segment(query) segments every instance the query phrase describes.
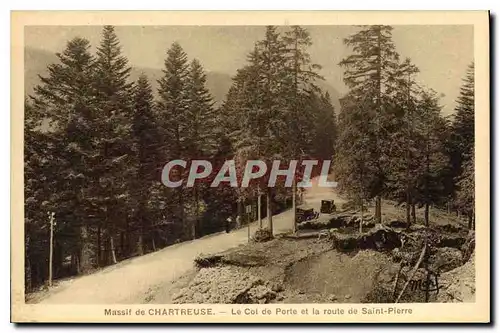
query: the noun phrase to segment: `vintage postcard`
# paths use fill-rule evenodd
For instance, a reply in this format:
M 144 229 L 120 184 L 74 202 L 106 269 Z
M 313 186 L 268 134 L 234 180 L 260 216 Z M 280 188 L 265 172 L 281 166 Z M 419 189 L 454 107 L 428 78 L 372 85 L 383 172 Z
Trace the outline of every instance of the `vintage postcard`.
M 490 321 L 490 252 L 489 13 L 485 11 L 307 12 L 132 12 L 132 11 L 12 12 L 12 235 L 12 314 L 12 322 L 159 323 L 308 323 L 455 322 L 486 323 Z

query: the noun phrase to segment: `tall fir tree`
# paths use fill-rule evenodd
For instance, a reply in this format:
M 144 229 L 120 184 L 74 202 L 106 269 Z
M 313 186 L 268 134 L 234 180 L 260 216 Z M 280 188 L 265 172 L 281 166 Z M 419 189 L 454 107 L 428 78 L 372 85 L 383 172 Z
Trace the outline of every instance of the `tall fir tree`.
M 141 73 L 134 87 L 134 114 L 132 128 L 134 136 L 135 148 L 137 152 L 138 164 L 134 187 L 135 190 L 133 195 L 137 204 L 133 228 L 137 236 L 137 253 L 142 254 L 148 249 L 153 249 L 152 240 L 153 226 L 158 217 L 157 206 L 152 203 L 158 200 L 157 196 L 153 195 L 155 186 L 157 188 L 161 179 L 162 157 L 161 145 L 163 144 L 163 139 L 161 133 L 161 128 L 157 121 L 154 110 L 154 102 L 152 89 L 147 77 Z
M 307 49 L 313 44 L 310 35 L 307 30 L 299 26 L 292 26 L 290 30 L 286 32 L 283 40 L 287 53 L 287 60 L 286 67 L 288 70 L 288 100 L 289 104 L 287 108 L 288 112 L 285 114 L 287 126 L 282 126 L 288 130 L 284 140 L 288 159 L 301 159 L 299 154 L 310 147 L 312 136 L 310 135 L 314 122 L 315 117 L 310 113 L 304 112 L 307 104 L 307 96 L 317 90 L 315 84 L 318 79 L 322 79 L 317 71 L 322 67 L 312 63 Z M 295 174 L 292 186 L 292 206 L 294 226 L 294 232 L 296 229 L 296 196 L 297 192 L 296 177 Z
M 291 158 L 297 158 L 297 151 L 309 148 L 311 139 L 307 137 L 314 125 L 314 116 L 303 110 L 307 107 L 308 99 L 311 93 L 317 93 L 319 90 L 316 85 L 317 81 L 324 79 L 317 72 L 322 68 L 318 64 L 312 63 L 311 58 L 308 52 L 308 48 L 312 46 L 312 41 L 309 32 L 305 29 L 299 26 L 292 26 L 290 30 L 286 32 L 283 39 L 286 49 L 286 70 L 288 83 L 285 86 L 288 104 L 287 109 L 288 111 L 286 120 L 288 129 L 292 133 L 287 133 L 285 140 L 288 142 L 288 148 Z
M 257 58 L 261 84 L 263 117 L 259 118 L 260 126 L 266 126 L 265 139 L 261 142 L 260 153 L 265 155 L 269 159 L 284 158 L 283 154 L 286 146 L 283 134 L 283 129 L 287 126 L 283 116 L 283 110 L 286 105 L 286 97 L 283 93 L 283 89 L 286 85 L 286 44 L 277 30 L 277 26 L 267 26 L 264 38 L 257 43 L 258 54 L 256 54 Z M 273 232 L 273 188 L 268 187 L 266 193 L 268 228 Z
M 55 231 L 55 258 L 54 266 L 56 270 L 61 266 L 62 258 L 69 254 L 72 258 L 73 270 L 79 273 L 88 271 L 95 264 L 90 236 L 92 219 L 86 218 L 92 210 L 92 201 L 93 195 L 90 190 L 93 169 L 91 161 L 94 154 L 93 136 L 95 132 L 95 118 L 96 106 L 92 84 L 94 69 L 94 59 L 89 52 L 90 44 L 86 39 L 75 38 L 68 42 L 64 51 L 56 54 L 60 62 L 48 66 L 48 75 L 40 78 L 42 83 L 35 88 L 32 106 L 28 107 L 30 117 L 36 114 L 37 130 L 31 128 L 29 133 L 43 140 L 38 144 L 28 141 L 29 149 L 42 150 L 47 158 L 40 159 L 37 171 L 44 180 L 44 188 L 45 199 L 41 206 L 45 210 L 54 212 L 58 222 Z M 27 185 L 33 180 L 27 179 Z M 58 236 L 64 234 L 64 238 Z
M 185 145 L 187 152 L 193 158 L 199 158 L 211 156 L 215 153 L 216 147 L 215 143 L 216 139 L 215 126 L 216 128 L 216 119 L 213 107 L 214 102 L 212 97 L 206 86 L 206 75 L 202 66 L 198 60 L 194 59 L 191 63 L 189 69 L 189 74 L 186 81 L 187 104 L 188 104 L 186 116 L 186 130 L 185 134 L 189 141 Z
M 131 246 L 129 222 L 133 213 L 132 185 L 129 180 L 135 175 L 137 163 L 136 153 L 133 149 L 134 140 L 132 130 L 133 111 L 132 104 L 132 89 L 133 83 L 129 82 L 130 69 L 127 58 L 122 55 L 119 41 L 113 26 L 105 26 L 102 31 L 101 42 L 97 49 L 96 63 L 94 77 L 94 84 L 97 102 L 99 106 L 98 123 L 99 134 L 95 138 L 99 143 L 99 154 L 95 156 L 95 162 L 99 167 L 96 179 L 100 186 L 98 191 L 101 210 L 99 214 L 101 223 L 98 227 L 97 244 L 100 253 L 102 248 L 101 235 L 102 231 L 105 238 L 104 249 L 105 257 L 99 257 L 99 261 L 116 263 L 118 259 L 117 252 L 118 247 L 116 240 L 120 238 L 119 253 L 121 257 L 130 257 Z
M 445 153 L 446 121 L 441 115 L 441 108 L 437 94 L 432 91 L 422 91 L 415 120 L 416 124 L 416 131 L 415 136 L 419 139 L 418 148 L 418 156 L 415 157 L 419 163 L 413 174 L 416 180 L 415 193 L 415 201 L 425 207 L 424 214 L 424 222 L 428 227 L 430 220 L 429 213 L 429 209 L 432 204 L 440 204 L 443 199 L 444 187 L 442 181 L 443 173 L 449 162 L 448 156 Z
M 336 176 L 339 181 L 339 188 L 340 192 L 360 206 L 363 212 L 367 200 L 373 198 L 377 190 L 376 186 L 377 182 L 377 162 L 378 152 L 373 144 L 376 135 L 371 122 L 367 121 L 367 111 L 370 104 L 367 105 L 361 104 L 359 100 L 355 99 L 349 94 L 341 100 L 341 112 L 339 116 L 338 126 L 339 130 L 335 150 L 336 152 L 334 170 Z M 360 223 L 360 231 L 362 227 L 362 223 Z
M 414 212 L 414 189 L 416 185 L 415 180 L 414 173 L 418 167 L 419 161 L 415 158 L 419 149 L 416 133 L 417 105 L 420 91 L 414 77 L 420 70 L 407 58 L 399 65 L 395 75 L 395 87 L 397 88 L 393 96 L 390 109 L 392 118 L 390 126 L 385 126 L 389 133 L 388 137 L 393 143 L 393 144 L 382 147 L 383 154 L 388 157 L 386 162 L 387 178 L 386 186 L 387 190 L 387 197 L 391 199 L 397 200 L 398 203 L 405 202 L 406 212 L 406 221 L 409 226 L 412 221 L 412 208 Z
M 470 217 L 472 213 L 471 205 L 471 201 L 464 198 L 473 198 L 464 188 L 463 184 L 472 182 L 464 179 L 471 179 L 471 173 L 473 176 L 473 163 L 469 162 L 474 160 L 475 125 L 474 114 L 475 110 L 474 105 L 474 62 L 468 66 L 467 72 L 462 84 L 451 126 L 451 131 L 449 149 L 449 153 L 451 160 L 451 169 L 450 176 L 453 180 L 454 186 L 452 190 L 455 201 L 454 203 L 458 211 L 462 211 Z
M 186 119 L 185 144 L 186 154 L 189 160 L 205 159 L 213 157 L 217 149 L 216 130 L 216 120 L 213 107 L 213 100 L 206 86 L 206 75 L 200 62 L 194 58 L 189 67 L 189 73 L 186 82 L 187 106 Z M 202 207 L 202 199 L 207 187 L 205 183 L 199 182 L 192 187 L 191 200 L 193 204 L 193 216 L 191 219 L 191 236 L 194 240 L 202 229 L 201 223 Z
M 163 71 L 164 76 L 158 81 L 159 85 L 158 91 L 159 99 L 157 103 L 158 116 L 163 128 L 165 139 L 165 144 L 163 148 L 165 163 L 170 160 L 177 159 L 188 159 L 186 147 L 187 121 L 189 102 L 187 91 L 187 80 L 189 73 L 189 67 L 186 54 L 178 42 L 174 42 L 167 52 L 167 57 L 164 63 L 165 67 Z M 185 201 L 186 191 L 182 186 L 175 189 L 175 193 L 177 205 L 177 210 L 174 218 L 177 224 L 177 227 L 183 229 L 186 236 L 190 234 L 191 228 L 185 224 Z M 180 175 L 181 179 L 185 179 L 188 171 L 184 170 Z
M 384 160 L 381 149 L 388 141 L 384 127 L 389 120 L 386 114 L 391 95 L 395 92 L 393 78 L 398 65 L 399 56 L 392 40 L 392 26 L 374 25 L 372 26 L 363 26 L 361 30 L 345 39 L 344 43 L 353 49 L 353 54 L 341 60 L 340 65 L 345 68 L 344 81 L 349 88 L 349 97 L 367 108 L 365 121 L 373 122 L 375 138 L 372 144 L 377 152 L 375 177 L 373 187 L 376 206 L 375 213 L 375 220 L 381 223 L 381 197 L 384 193 L 386 177 L 383 164 Z
M 24 125 L 24 177 L 25 219 L 24 223 L 25 245 L 25 288 L 27 292 L 32 291 L 36 287 L 44 282 L 47 275 L 48 266 L 44 264 L 48 258 L 48 252 L 49 248 L 47 230 L 47 217 L 45 209 L 47 209 L 47 199 L 55 197 L 50 188 L 54 189 L 54 182 L 53 173 L 49 172 L 48 165 L 54 167 L 53 159 L 55 156 L 51 154 L 49 143 L 49 138 L 45 133 L 40 130 L 44 118 L 38 110 L 34 108 L 29 100 L 25 100 Z
M 460 89 L 460 94 L 457 100 L 457 107 L 456 105 L 453 126 L 453 134 L 457 149 L 460 155 L 459 157 L 463 162 L 471 158 L 470 153 L 473 149 L 474 145 L 474 66 L 472 62 L 468 67 L 466 76 L 463 81 L 462 87 Z

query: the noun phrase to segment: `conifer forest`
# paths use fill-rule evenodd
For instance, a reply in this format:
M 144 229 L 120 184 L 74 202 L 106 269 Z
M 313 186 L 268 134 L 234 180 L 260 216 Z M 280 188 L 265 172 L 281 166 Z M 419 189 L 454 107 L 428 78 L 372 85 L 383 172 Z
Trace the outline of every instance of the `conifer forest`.
M 335 191 L 355 209 L 373 211 L 373 224 L 384 224 L 384 202 L 391 202 L 401 210 L 404 226 L 421 225 L 425 228 L 434 222 L 432 212 L 439 211 L 459 218 L 467 229 L 474 230 L 474 61 L 460 69 L 462 80 L 450 114 L 443 113 L 442 94 L 438 87 L 429 87 L 418 78 L 420 70 L 411 58 L 401 56 L 393 35 L 395 27 L 382 25 L 357 27 L 342 43 L 348 52 L 334 65 L 347 89 L 339 96 L 332 96 L 322 72 L 323 63 L 315 63 L 313 38 L 307 26 L 267 26 L 246 55 L 245 65 L 231 75 L 230 87 L 218 102 L 207 84 L 207 72 L 202 59 L 197 59 L 185 51 L 181 42 L 156 46 L 164 60 L 160 78 L 154 78 L 143 72 L 136 77 L 115 26 L 103 26 L 97 46 L 82 37 L 71 37 L 40 74 L 32 90 L 26 89 L 24 108 L 25 290 L 30 293 L 55 280 L 89 274 L 105 267 L 177 244 L 219 233 L 238 228 L 262 218 L 273 236 L 273 216 L 299 206 L 302 189 L 279 182 L 274 188 L 255 184 L 249 187 L 211 186 L 206 182 L 198 182 L 193 186 L 167 187 L 161 182 L 163 166 L 170 160 L 209 160 L 217 170 L 228 160 L 235 160 L 237 173 L 247 160 L 280 161 L 284 165 L 293 160 L 314 159 L 331 161 L 330 176 L 339 184 Z M 187 180 L 187 168 L 177 176 Z

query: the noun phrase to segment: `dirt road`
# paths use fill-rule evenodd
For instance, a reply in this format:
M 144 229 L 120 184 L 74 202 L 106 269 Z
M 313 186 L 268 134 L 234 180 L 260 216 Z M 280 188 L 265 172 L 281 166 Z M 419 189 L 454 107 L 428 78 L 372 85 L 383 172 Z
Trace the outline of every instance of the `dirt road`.
M 61 304 L 99 304 L 142 303 L 145 295 L 150 289 L 159 284 L 175 280 L 192 268 L 194 258 L 201 253 L 207 254 L 226 250 L 248 242 L 248 231 L 246 227 L 227 234 L 223 233 L 215 234 L 199 239 L 174 245 L 153 253 L 121 262 L 93 274 L 62 282 L 40 301 L 40 303 Z M 317 179 L 313 179 L 313 187 L 307 189 L 304 199 L 307 205 L 319 210 L 321 199 L 333 199 L 337 202 L 342 202 L 330 188 L 317 187 Z M 292 229 L 292 211 L 288 210 L 273 217 L 275 233 L 279 233 Z M 250 227 L 252 235 L 255 231 L 258 223 L 252 223 Z

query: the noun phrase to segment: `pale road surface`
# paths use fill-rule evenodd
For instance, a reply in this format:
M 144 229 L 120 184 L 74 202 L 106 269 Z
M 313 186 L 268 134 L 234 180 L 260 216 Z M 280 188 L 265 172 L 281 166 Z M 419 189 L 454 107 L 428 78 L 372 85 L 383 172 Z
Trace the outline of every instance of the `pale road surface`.
M 44 298 L 39 302 L 45 304 L 110 304 L 143 303 L 145 295 L 149 289 L 161 284 L 175 280 L 193 268 L 194 260 L 198 254 L 202 253 L 206 254 L 220 252 L 248 242 L 248 231 L 246 227 L 238 230 L 234 230 L 229 233 L 220 233 L 207 236 L 203 238 L 170 246 L 156 252 L 121 262 L 90 275 L 80 277 L 62 282 L 56 287 Z M 329 188 L 318 187 L 313 179 L 313 188 L 308 188 L 304 197 L 305 204 L 319 211 L 321 199 L 334 199 L 336 204 L 343 201 Z M 275 233 L 285 232 L 292 229 L 292 211 L 288 210 L 280 214 L 273 216 L 273 221 Z M 251 236 L 255 231 L 258 224 L 254 222 L 251 226 Z M 268 221 L 264 220 L 262 224 L 266 225 Z

